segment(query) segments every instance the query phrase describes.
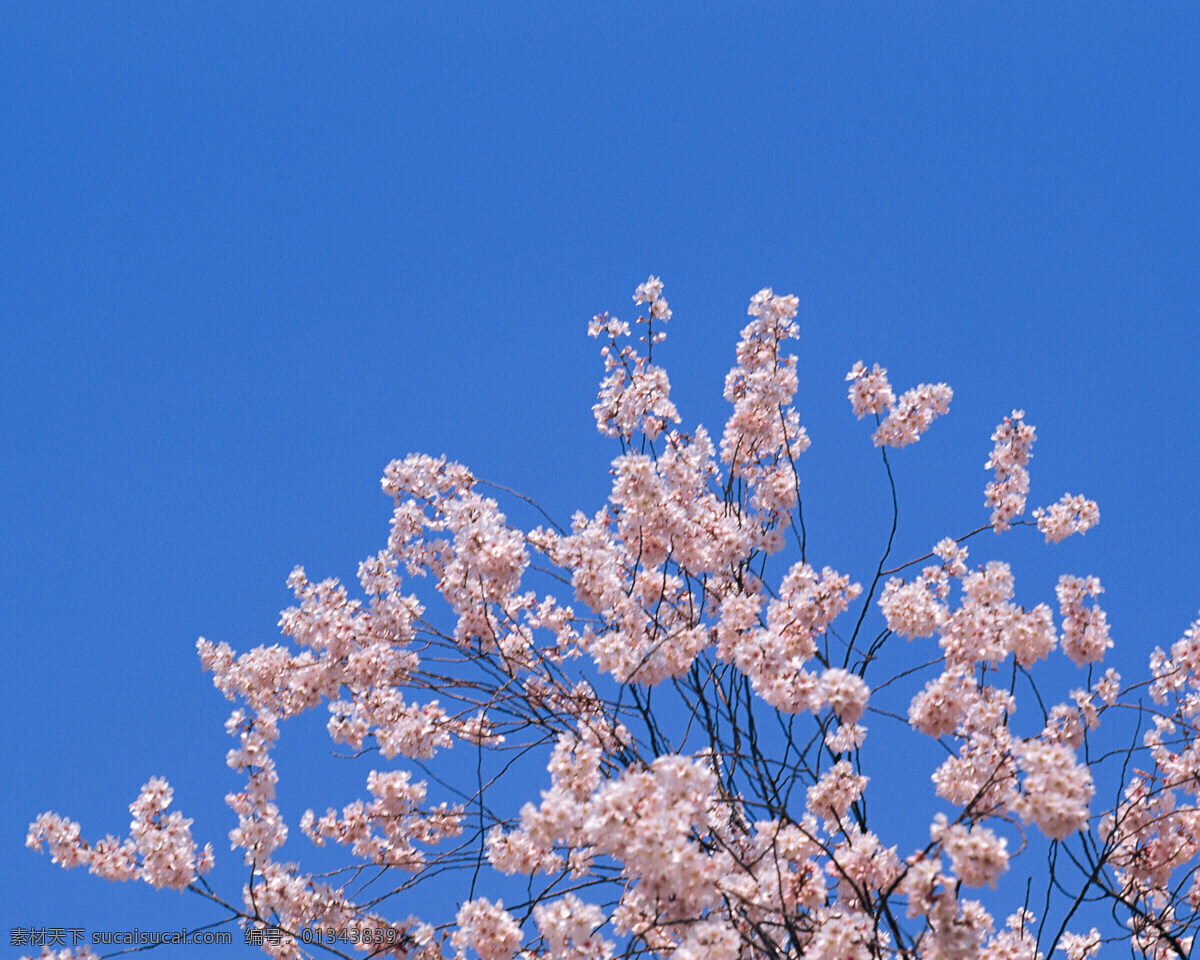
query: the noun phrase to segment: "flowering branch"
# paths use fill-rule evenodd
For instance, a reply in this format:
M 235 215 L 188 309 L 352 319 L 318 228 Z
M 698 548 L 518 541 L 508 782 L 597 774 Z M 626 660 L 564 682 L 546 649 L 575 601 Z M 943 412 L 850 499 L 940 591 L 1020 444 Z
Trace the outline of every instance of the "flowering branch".
M 798 299 L 764 290 L 753 296 L 723 394 L 733 407 L 718 441 L 703 426 L 681 433 L 666 371 L 652 361 L 671 313 L 655 276 L 636 288 L 645 353 L 629 342 L 630 325 L 601 313 L 588 333 L 607 338 L 595 423 L 619 443 L 608 504 L 561 526 L 532 499 L 444 459 L 415 454 L 387 465 L 381 485 L 395 505 L 385 548 L 359 565 L 360 599 L 334 579 L 315 583 L 298 567 L 287 580 L 297 600 L 279 620 L 289 642 L 237 654 L 225 643 L 198 642 L 201 664 L 235 708 L 225 728 L 236 742 L 226 761 L 246 781 L 225 799 L 238 818 L 229 840 L 249 870 L 240 908 L 224 902 L 201 879 L 214 860 L 210 846 L 199 852 L 164 780 L 150 780 L 134 804 L 130 838 L 85 842 L 78 824 L 47 812 L 31 825 L 28 844 L 64 866 L 196 892 L 250 930 L 273 926 L 287 936 L 262 943 L 271 957 L 309 956 L 323 935 L 352 931 L 368 956 L 517 958 L 918 958 L 1045 957 L 1057 950 L 1084 960 L 1118 937 L 1151 958 L 1187 957 L 1200 915 L 1200 621 L 1150 661 L 1151 680 L 1123 688 L 1115 670 L 1097 674 L 1112 641 L 1097 577 L 1061 575 L 1051 605 L 1018 606 L 1011 566 L 997 559 L 969 569 L 967 543 L 980 533 L 1035 526 L 1049 545 L 1097 524 L 1097 505 L 1070 493 L 1024 520 L 1035 432 L 1018 409 L 996 426 L 984 495 L 989 521 L 889 568 L 901 516 L 891 452 L 917 443 L 952 402 L 947 384 L 922 384 L 896 396 L 882 367 L 856 363 L 847 376 L 852 413 L 872 417 L 892 500 L 891 530 L 866 590 L 848 575 L 812 563 L 800 498 L 801 456 L 811 443 L 794 406 L 798 361 L 783 346 L 799 335 Z M 360 801 L 298 818 L 308 845 L 344 849 L 347 865 L 319 875 L 278 858 L 291 836 L 275 798 L 274 750 L 283 721 L 320 706 L 329 712 L 328 735 L 354 758 L 377 753 Z M 902 733 L 915 763 L 927 737 L 945 754 L 930 776 L 938 809 L 904 811 L 919 830 L 889 843 L 887 823 L 913 774 L 895 761 Z M 1087 680 L 1055 702 L 1034 680 L 1059 648 Z M 538 509 L 550 526 L 518 529 L 485 490 Z M 1128 715 L 1136 725 L 1130 745 L 1091 749 L 1102 723 Z M 413 894 L 445 876 L 462 878 L 453 907 Z M 893 740 L 868 742 L 867 713 L 903 728 Z M 1046 880 L 1041 922 L 1028 909 L 1034 876 Z M 1037 702 L 1033 726 L 1017 726 L 1018 693 Z M 1107 812 L 1093 811 L 1098 781 L 1118 791 Z M 857 603 L 848 637 L 834 623 Z M 445 758 L 457 743 L 472 751 L 466 762 Z M 1133 699 L 1144 685 L 1155 707 Z M 1072 933 L 1079 921 L 1108 926 Z M 403 915 L 416 902 L 429 917 Z

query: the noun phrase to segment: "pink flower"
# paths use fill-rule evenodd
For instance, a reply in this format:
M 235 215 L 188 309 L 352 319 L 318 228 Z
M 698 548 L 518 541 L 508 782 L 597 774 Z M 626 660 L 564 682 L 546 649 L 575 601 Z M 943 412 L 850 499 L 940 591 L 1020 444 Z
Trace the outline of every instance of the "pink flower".
M 862 793 L 868 781 L 867 777 L 854 774 L 853 768 L 848 760 L 841 760 L 828 769 L 815 784 L 807 789 L 807 807 L 812 814 L 826 822 L 826 830 L 841 822 L 849 807 Z
M 855 723 L 861 717 L 869 696 L 870 691 L 865 682 L 858 676 L 839 668 L 829 668 L 821 676 L 821 696 L 829 705 L 839 719 L 847 723 Z
M 522 938 L 520 927 L 509 913 L 503 909 L 503 903 L 499 900 L 494 904 L 485 897 L 464 903 L 458 912 L 456 920 L 458 928 L 451 939 L 457 951 L 456 957 L 465 958 L 467 949 L 472 949 L 484 960 L 510 960 L 521 946 Z
M 1090 960 L 1098 954 L 1102 942 L 1100 933 L 1093 927 L 1087 935 L 1080 935 L 1067 932 L 1060 938 L 1060 948 L 1067 956 L 1068 960 Z
M 887 370 L 875 364 L 869 373 L 860 361 L 855 363 L 852 369 L 844 378 L 851 383 L 849 396 L 854 414 L 860 420 L 864 415 L 882 413 L 894 405 L 895 398 L 886 376 Z
M 548 955 L 553 960 L 597 960 L 612 956 L 613 944 L 596 934 L 606 920 L 599 906 L 585 903 L 573 894 L 568 894 L 560 899 L 548 904 L 539 904 L 533 908 L 533 917 L 546 944 Z
M 1053 839 L 1063 839 L 1086 826 L 1089 818 L 1088 807 L 1094 792 L 1090 770 L 1076 761 L 1073 751 L 1065 745 L 1033 739 L 1021 742 L 1016 748 L 1017 763 L 1025 776 L 1021 785 L 1021 795 L 1013 802 L 1013 809 L 1027 822 L 1035 822 L 1045 835 Z
M 993 507 L 991 522 L 997 533 L 1009 528 L 1013 519 L 1023 513 L 1029 488 L 1029 473 L 1026 469 L 1036 435 L 1034 427 L 1024 422 L 1024 410 L 1014 410 L 996 429 L 992 436 L 995 445 L 991 456 L 984 467 L 995 471 L 995 480 L 985 487 L 986 503 Z
M 905 585 L 901 579 L 893 577 L 886 584 L 878 602 L 884 613 L 889 628 L 901 636 L 908 638 L 932 636 L 945 621 L 948 615 L 947 607 L 941 602 L 934 585 L 923 577 Z
M 948 825 L 945 815 L 938 814 L 931 829 L 931 839 L 940 842 L 945 853 L 950 858 L 955 876 L 966 886 L 978 886 L 987 885 L 994 888 L 1000 875 L 1008 869 L 1009 858 L 1006 840 L 987 828 L 977 826 L 971 830 L 960 824 Z
M 1112 646 L 1105 613 L 1098 605 L 1088 608 L 1084 606 L 1084 598 L 1097 596 L 1104 591 L 1096 577 L 1081 578 L 1064 575 L 1060 577 L 1056 591 L 1060 604 L 1060 612 L 1063 618 L 1062 648 L 1076 664 L 1081 665 L 1099 661 Z
M 946 383 L 920 385 L 907 391 L 896 401 L 885 372 L 877 363 L 869 373 L 861 361 L 856 363 L 845 379 L 851 383 L 849 395 L 853 411 L 859 419 L 869 413 L 878 415 L 886 409 L 886 416 L 871 438 L 876 446 L 902 447 L 918 440 L 936 417 L 947 413 L 954 393 Z
M 1063 495 L 1059 502 L 1047 508 L 1037 508 L 1033 514 L 1037 521 L 1037 527 L 1045 536 L 1047 543 L 1058 542 L 1075 533 L 1083 534 L 1099 522 L 1099 509 L 1096 503 L 1081 496 L 1073 496 L 1069 493 Z
M 178 812 L 166 813 L 174 792 L 163 778 L 151 778 L 129 809 L 135 815 L 131 825 L 131 839 L 122 840 L 110 835 L 92 845 L 81 839 L 79 824 L 48 812 L 39 816 L 29 829 L 25 845 L 38 851 L 46 842 L 53 861 L 67 868 L 88 864 L 91 872 L 111 881 L 123 881 L 139 878 L 157 888 L 182 889 L 194 881 L 199 873 L 207 872 L 213 864 L 213 850 L 208 844 L 199 855 L 190 831 L 192 820 L 186 819 Z

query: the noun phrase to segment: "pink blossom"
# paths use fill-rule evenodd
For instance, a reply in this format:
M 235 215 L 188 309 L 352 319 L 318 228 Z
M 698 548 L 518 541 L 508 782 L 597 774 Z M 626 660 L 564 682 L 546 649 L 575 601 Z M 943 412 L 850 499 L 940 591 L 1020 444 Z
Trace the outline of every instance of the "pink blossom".
M 872 923 L 868 917 L 857 911 L 846 912 L 834 911 L 826 915 L 803 955 L 812 960 L 867 960 L 871 957 Z
M 1056 591 L 1060 604 L 1060 612 L 1063 618 L 1063 649 L 1077 665 L 1100 661 L 1113 644 L 1109 636 L 1106 614 L 1097 605 L 1090 608 L 1084 606 L 1084 598 L 1097 596 L 1104 591 L 1096 577 L 1081 578 L 1064 575 L 1060 578 Z
M 985 487 L 986 503 L 992 507 L 991 522 L 997 533 L 1007 529 L 1012 521 L 1023 513 L 1029 488 L 1029 473 L 1026 469 L 1036 435 L 1034 427 L 1024 422 L 1024 410 L 1014 410 L 996 429 L 992 436 L 995 446 L 984 468 L 995 471 L 995 480 Z
M 932 636 L 948 617 L 948 610 L 927 579 L 921 578 L 906 584 L 899 578 L 892 577 L 886 584 L 878 602 L 885 615 L 889 629 L 904 637 L 911 638 Z
M 134 816 L 131 826 L 131 838 L 123 841 L 110 835 L 92 845 L 82 839 L 79 824 L 48 812 L 39 816 L 29 829 L 25 845 L 38 851 L 46 842 L 53 861 L 67 868 L 87 864 L 91 872 L 109 880 L 120 881 L 140 879 L 157 888 L 181 889 L 193 882 L 199 873 L 207 872 L 213 864 L 213 851 L 209 844 L 199 853 L 190 831 L 192 822 L 177 811 L 167 814 L 166 809 L 171 803 L 174 791 L 163 778 L 151 778 L 129 809 Z
M 743 328 L 737 350 L 737 364 L 726 377 L 724 396 L 735 407 L 726 424 L 720 444 L 720 459 L 728 465 L 730 477 L 748 483 L 752 506 L 767 514 L 766 522 L 777 522 L 778 515 L 795 505 L 798 495 L 794 461 L 810 446 L 808 435 L 791 403 L 797 388 L 796 357 L 781 355 L 781 343 L 796 336 L 799 328 L 795 321 L 799 301 L 793 296 L 777 296 L 768 288 L 753 296 L 747 313 L 755 319 Z
M 178 889 L 196 880 L 196 842 L 192 841 L 191 823 L 177 810 L 170 814 L 166 812 L 174 793 L 166 781 L 156 776 L 145 785 L 138 797 L 129 807 L 134 820 L 130 825 L 130 832 L 142 861 L 142 879 L 153 887 L 167 887 Z
M 860 677 L 839 668 L 829 668 L 821 676 L 821 696 L 840 719 L 848 723 L 854 723 L 861 717 L 871 691 Z
M 1044 960 L 1044 954 L 1036 949 L 1037 945 L 1035 934 L 1037 930 L 1035 915 L 1021 907 L 1006 919 L 1006 928 L 989 940 L 985 948 L 985 955 L 991 960 Z
M 1098 931 L 1093 927 L 1087 935 L 1080 935 L 1067 932 L 1060 937 L 1060 949 L 1067 954 L 1068 960 L 1090 960 L 1098 954 L 1101 943 L 1101 937 Z
M 902 447 L 918 440 L 936 417 L 947 413 L 954 392 L 945 383 L 920 385 L 907 391 L 897 400 L 887 379 L 885 370 L 876 363 L 869 373 L 860 360 L 844 378 L 851 383 L 849 395 L 853 411 L 859 419 L 869 413 L 878 415 L 886 411 L 886 415 L 871 439 L 876 446 Z
M 948 413 L 953 391 L 946 383 L 922 384 L 905 392 L 890 410 L 886 418 L 873 435 L 872 440 L 876 446 L 902 447 L 917 441 L 928 430 L 934 418 Z
M 635 432 L 641 431 L 649 439 L 655 439 L 665 428 L 666 424 L 679 421 L 677 410 L 669 398 L 670 385 L 665 370 L 639 355 L 635 348 L 629 345 L 617 347 L 615 338 L 628 335 L 629 326 L 602 315 L 593 319 L 588 332 L 595 337 L 602 332 L 609 334 L 610 343 L 602 349 L 607 375 L 602 383 L 598 402 L 592 408 L 600 433 L 629 441 Z M 637 288 L 633 299 L 638 303 L 648 302 L 651 306 L 651 317 L 664 323 L 671 315 L 666 300 L 661 297 L 662 285 L 658 278 L 653 277 Z
M 894 405 L 895 398 L 886 376 L 886 370 L 875 364 L 869 373 L 860 361 L 855 363 L 852 369 L 844 378 L 851 383 L 849 396 L 854 414 L 860 420 L 865 414 L 881 414 Z
M 1099 522 L 1099 509 L 1096 503 L 1081 496 L 1073 496 L 1069 493 L 1063 495 L 1059 502 L 1047 508 L 1037 508 L 1033 514 L 1037 521 L 1037 527 L 1045 536 L 1047 543 L 1058 542 L 1075 533 L 1083 534 Z
M 940 642 L 951 664 L 968 666 L 981 662 L 999 664 L 1011 651 L 1023 666 L 1030 665 L 1053 649 L 1056 639 L 1049 609 L 1041 605 L 1027 613 L 1010 602 L 1015 588 L 1009 565 L 993 560 L 983 570 L 972 572 L 963 578 L 963 595 L 961 607 L 950 614 L 940 628 Z
M 825 742 L 830 751 L 836 754 L 846 752 L 860 747 L 865 739 L 867 731 L 866 727 L 859 723 L 840 723 L 836 731 L 827 732 Z
M 863 831 L 856 823 L 847 823 L 843 829 L 843 838 L 834 848 L 825 867 L 826 874 L 837 881 L 837 900 L 849 906 L 857 905 L 859 901 L 858 892 L 886 887 L 897 880 L 902 868 L 894 846 L 885 848 L 879 837 L 871 831 Z
M 807 793 L 809 811 L 826 822 L 827 829 L 840 822 L 851 804 L 860 796 L 868 781 L 867 777 L 854 774 L 852 765 L 846 760 L 841 760 L 826 771 L 817 783 L 809 787 Z
M 52 861 L 68 869 L 91 862 L 92 856 L 91 850 L 81 837 L 81 828 L 79 824 L 50 812 L 46 812 L 39 815 L 29 828 L 26 840 L 26 847 L 40 852 L 44 842 L 47 846 Z
M 742 938 L 734 925 L 727 922 L 707 920 L 688 925 L 679 946 L 671 955 L 673 960 L 738 960 L 742 955 Z
M 1032 739 L 1018 744 L 1015 751 L 1020 768 L 1025 775 L 1021 785 L 1021 794 L 1013 803 L 1013 809 L 1027 822 L 1034 822 L 1049 838 L 1062 839 L 1086 826 L 1089 816 L 1088 807 L 1094 792 L 1091 774 L 1087 767 L 1079 764 L 1070 748 L 1061 744 Z
M 1094 689 L 1106 706 L 1115 703 L 1120 692 L 1121 675 L 1112 668 L 1108 668 L 1102 678 L 1096 682 Z
M 948 825 L 944 815 L 938 814 L 931 829 L 932 840 L 940 842 L 945 853 L 950 858 L 955 877 L 965 885 L 975 887 L 985 885 L 995 888 L 998 877 L 1008 869 L 1009 858 L 1006 840 L 985 827 L 967 828 L 960 824 Z
M 952 733 L 958 725 L 968 706 L 978 695 L 975 678 L 961 667 L 943 672 L 939 677 L 927 683 L 925 689 L 914 697 L 909 708 L 909 722 L 916 729 L 930 736 L 939 737 Z
M 550 850 L 535 844 L 528 834 L 520 830 L 505 832 L 498 826 L 489 831 L 486 848 L 488 860 L 494 868 L 505 874 L 519 873 L 529 875 L 539 872 L 558 873 L 563 867 L 563 858 Z
M 463 904 L 456 917 L 457 929 L 451 939 L 456 949 L 456 957 L 466 958 L 468 948 L 472 949 L 484 960 L 510 960 L 519 948 L 522 942 L 521 929 L 509 912 L 504 910 L 502 900 L 494 904 L 486 898 L 479 898 Z
M 612 956 L 613 943 L 596 935 L 606 920 L 599 906 L 585 903 L 573 894 L 568 894 L 562 898 L 549 904 L 539 904 L 534 907 L 533 917 L 545 942 L 550 960 L 596 960 Z

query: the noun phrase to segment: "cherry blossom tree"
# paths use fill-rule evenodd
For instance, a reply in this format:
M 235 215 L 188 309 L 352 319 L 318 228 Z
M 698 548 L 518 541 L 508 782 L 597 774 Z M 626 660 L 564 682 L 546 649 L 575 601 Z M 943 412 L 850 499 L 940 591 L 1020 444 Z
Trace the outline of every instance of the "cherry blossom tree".
M 79 823 L 45 812 L 29 827 L 28 844 L 67 868 L 85 866 L 99 877 L 192 892 L 216 904 L 248 934 L 260 930 L 269 956 L 544 957 L 553 960 L 641 956 L 696 960 L 809 957 L 815 960 L 1094 957 L 1105 944 L 1158 959 L 1189 956 L 1200 909 L 1200 735 L 1200 622 L 1150 659 L 1148 680 L 1129 686 L 1102 661 L 1112 644 L 1096 577 L 1062 574 L 1052 603 L 1018 606 L 1009 563 L 968 564 L 969 541 L 991 531 L 1058 542 L 1099 522 L 1097 504 L 1071 493 L 1025 517 L 1035 429 L 1015 410 L 994 431 L 983 503 L 991 515 L 975 529 L 947 532 L 924 556 L 898 561 L 888 546 L 873 569 L 844 574 L 810 557 L 801 494 L 802 455 L 811 443 L 794 406 L 798 360 L 784 346 L 798 335 L 796 297 L 755 293 L 723 394 L 733 409 L 720 435 L 682 431 L 666 371 L 653 360 L 672 313 L 655 276 L 636 288 L 637 329 L 604 313 L 587 330 L 602 341 L 605 372 L 594 411 L 597 428 L 618 446 L 608 503 L 597 513 L 519 530 L 500 506 L 537 504 L 446 459 L 415 454 L 387 465 L 381 487 L 396 503 L 385 548 L 359 565 L 359 595 L 333 579 L 313 583 L 300 567 L 287 580 L 297 599 L 279 621 L 288 642 L 237 654 L 225 643 L 197 642 L 201 664 L 234 707 L 228 765 L 246 779 L 226 800 L 238 820 L 228 839 L 248 870 L 243 890 L 215 891 L 205 879 L 217 854 L 194 838 L 165 781 L 153 778 L 133 803 L 130 837 L 86 841 Z M 370 765 L 363 797 L 340 810 L 308 811 L 297 824 L 311 845 L 345 847 L 341 868 L 318 874 L 278 855 L 290 832 L 276 803 L 275 747 L 287 718 L 324 706 L 333 744 Z M 925 383 L 897 394 L 881 366 L 858 363 L 848 372 L 850 414 L 867 419 L 897 506 L 892 461 L 950 411 L 951 387 Z M 881 831 L 871 813 L 889 804 L 888 778 L 913 772 L 869 763 L 867 718 L 944 752 L 929 776 L 939 805 L 916 813 L 921 839 L 905 845 Z M 1058 649 L 1080 679 L 1056 701 L 1039 675 Z M 454 901 L 414 894 L 450 877 Z M 1102 777 L 1119 785 L 1113 804 L 1096 802 Z M 471 762 L 444 760 L 456 743 L 473 752 Z M 1133 737 L 1098 740 L 1110 720 Z

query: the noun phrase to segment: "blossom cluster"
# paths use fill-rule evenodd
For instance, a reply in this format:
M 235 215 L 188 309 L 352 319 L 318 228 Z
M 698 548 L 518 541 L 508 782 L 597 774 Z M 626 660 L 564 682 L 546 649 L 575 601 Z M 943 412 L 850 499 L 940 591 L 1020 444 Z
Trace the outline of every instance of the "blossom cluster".
M 995 479 L 985 488 L 985 500 L 992 508 L 991 522 L 997 533 L 1008 529 L 1014 519 L 1024 513 L 1030 481 L 1030 475 L 1027 467 L 1032 454 L 1032 445 L 1036 438 L 1036 429 L 1024 421 L 1024 410 L 1013 410 L 994 431 L 991 438 L 995 445 L 984 467 L 995 471 Z
M 111 835 L 93 843 L 83 840 L 79 824 L 49 812 L 41 814 L 30 827 L 25 845 L 39 851 L 45 843 L 53 861 L 69 868 L 86 865 L 91 873 L 112 881 L 140 879 L 157 888 L 181 889 L 212 868 L 214 853 L 210 844 L 199 852 L 190 830 L 193 821 L 177 811 L 166 812 L 172 801 L 173 789 L 161 778 L 152 778 L 143 788 L 129 809 L 134 818 L 130 825 L 130 838 L 123 840 Z
M 887 371 L 876 364 L 869 373 L 861 361 L 855 364 L 845 379 L 851 383 L 849 394 L 854 414 L 860 419 L 867 414 L 884 415 L 872 438 L 875 446 L 903 447 L 918 440 L 929 428 L 935 418 L 947 413 L 954 393 L 947 384 L 922 384 L 905 392 L 897 400 L 886 376 Z

